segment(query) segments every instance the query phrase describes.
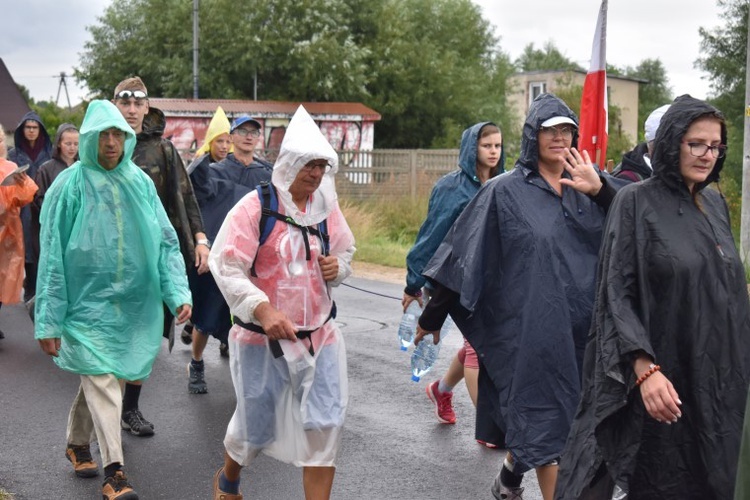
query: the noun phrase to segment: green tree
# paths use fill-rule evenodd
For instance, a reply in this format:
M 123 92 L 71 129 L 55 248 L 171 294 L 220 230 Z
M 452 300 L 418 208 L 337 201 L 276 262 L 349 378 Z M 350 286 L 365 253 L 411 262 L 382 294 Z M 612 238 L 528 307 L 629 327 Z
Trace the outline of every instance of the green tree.
M 642 61 L 635 67 L 627 67 L 623 72 L 623 76 L 645 80 L 647 82 L 639 84 L 639 104 L 638 111 L 639 135 L 639 140 L 643 140 L 643 125 L 646 119 L 652 111 L 661 106 L 669 103 L 674 99 L 665 68 L 660 60 L 656 59 L 646 59 Z
M 50 101 L 30 102 L 31 109 L 38 114 L 47 131 L 53 140 L 60 123 L 71 123 L 78 128 L 80 128 L 88 103 L 85 102 L 69 110 L 67 107 L 63 108 Z
M 479 8 L 469 0 L 381 0 L 373 21 L 374 35 L 369 42 L 371 53 L 369 65 L 373 68 L 372 80 L 368 87 L 371 97 L 367 100 L 383 117 L 376 130 L 376 145 L 380 147 L 457 147 L 462 129 L 478 121 L 489 120 L 508 128 L 512 116 L 505 101 L 505 82 L 512 69 L 507 56 L 499 50 L 489 24 L 482 18 Z
M 516 59 L 515 64 L 519 70 L 524 72 L 548 70 L 583 70 L 583 68 L 579 65 L 560 52 L 552 41 L 547 41 L 542 49 L 536 49 L 533 43 L 526 45 L 521 55 Z
M 258 86 L 258 97 L 264 99 L 317 100 L 344 100 L 358 98 L 364 94 L 367 72 L 363 62 L 368 50 L 355 45 L 346 23 L 349 10 L 344 0 L 308 0 L 304 2 L 288 2 L 281 0 L 259 0 L 252 2 L 238 2 L 227 0 L 205 0 L 199 3 L 199 51 L 200 97 L 253 98 L 255 80 Z M 136 73 L 144 79 L 151 94 L 168 97 L 191 97 L 193 93 L 192 60 L 193 54 L 192 27 L 192 3 L 179 0 L 124 0 L 110 4 L 97 24 L 88 28 L 92 38 L 85 46 L 75 77 L 103 96 L 108 96 L 119 81 Z
M 708 29 L 701 27 L 699 31 L 701 38 L 701 56 L 694 65 L 708 73 L 711 89 L 711 103 L 724 112 L 727 119 L 729 148 L 722 173 L 722 185 L 730 211 L 730 218 L 735 239 L 739 242 L 741 212 L 744 124 L 748 13 L 749 7 L 747 0 L 718 0 L 717 4 L 721 10 L 720 16 L 723 21 L 720 26 Z
M 725 113 L 728 123 L 729 147 L 722 175 L 728 175 L 738 186 L 742 186 L 743 144 L 747 40 L 748 0 L 718 0 L 717 4 L 722 10 L 720 16 L 723 20 L 721 26 L 712 29 L 700 28 L 701 50 L 704 55 L 696 61 L 696 66 L 708 73 L 711 89 L 712 103 Z M 739 223 L 739 216 L 734 220 Z
M 256 81 L 259 100 L 360 101 L 380 112 L 383 120 L 375 126 L 377 147 L 417 147 L 456 146 L 462 129 L 480 120 L 493 120 L 506 127 L 512 116 L 505 101 L 505 81 L 513 69 L 507 56 L 501 52 L 488 22 L 482 19 L 479 7 L 469 0 L 306 0 L 298 3 L 285 0 L 257 0 L 249 3 L 230 0 L 203 0 L 200 4 L 200 97 L 253 99 Z M 183 0 L 124 0 L 110 4 L 96 25 L 89 27 L 92 38 L 85 46 L 75 77 L 106 98 L 121 79 L 137 73 L 144 79 L 152 95 L 171 97 L 192 96 L 192 4 Z

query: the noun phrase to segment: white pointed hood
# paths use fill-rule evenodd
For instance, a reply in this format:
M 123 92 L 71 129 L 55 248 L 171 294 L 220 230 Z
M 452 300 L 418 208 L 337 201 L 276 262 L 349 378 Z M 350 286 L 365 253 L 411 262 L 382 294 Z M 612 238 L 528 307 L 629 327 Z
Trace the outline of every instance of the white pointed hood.
M 336 204 L 337 197 L 335 189 L 334 176 L 338 169 L 338 155 L 305 109 L 300 105 L 291 120 L 288 126 L 280 148 L 280 153 L 274 165 L 272 176 L 272 183 L 277 189 L 279 201 L 284 208 L 286 214 L 292 217 L 298 224 L 306 226 L 314 225 L 326 219 Z M 302 167 L 310 161 L 323 158 L 328 161 L 332 168 L 324 175 L 320 185 L 313 195 L 310 209 L 306 213 L 299 210 L 292 200 L 289 188 Z

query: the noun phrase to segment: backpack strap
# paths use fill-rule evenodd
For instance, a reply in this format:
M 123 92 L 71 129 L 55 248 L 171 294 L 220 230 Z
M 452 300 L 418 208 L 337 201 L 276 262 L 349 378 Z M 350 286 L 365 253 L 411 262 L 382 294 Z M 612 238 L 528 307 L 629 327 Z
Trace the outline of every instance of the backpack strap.
M 278 200 L 275 187 L 267 181 L 265 181 L 255 187 L 262 205 L 261 217 L 259 221 L 259 243 L 253 263 L 250 270 L 251 276 L 256 277 L 255 264 L 260 246 L 264 244 L 273 229 L 277 220 L 281 221 L 298 228 L 301 230 L 305 247 L 306 256 L 306 260 L 311 260 L 311 254 L 308 233 L 320 238 L 323 254 L 327 257 L 330 253 L 330 239 L 327 230 L 327 219 L 320 222 L 317 227 L 300 225 L 290 217 L 278 212 Z

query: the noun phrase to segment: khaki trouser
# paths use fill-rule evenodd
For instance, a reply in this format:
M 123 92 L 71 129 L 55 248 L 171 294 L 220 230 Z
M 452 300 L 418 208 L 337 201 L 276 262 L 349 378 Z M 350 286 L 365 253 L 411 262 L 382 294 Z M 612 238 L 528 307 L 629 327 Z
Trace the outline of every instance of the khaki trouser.
M 122 407 L 122 393 L 118 380 L 113 374 L 104 375 L 81 375 L 81 384 L 70 411 L 67 430 L 67 443 L 71 445 L 85 445 L 91 443 L 95 438 L 98 442 L 103 466 L 118 463 L 124 465 L 122 448 L 120 423 Z

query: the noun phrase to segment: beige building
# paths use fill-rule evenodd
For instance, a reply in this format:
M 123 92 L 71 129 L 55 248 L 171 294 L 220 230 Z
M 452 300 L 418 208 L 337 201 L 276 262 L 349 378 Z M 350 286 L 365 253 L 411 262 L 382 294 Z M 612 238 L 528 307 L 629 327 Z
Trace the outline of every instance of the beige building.
M 523 125 L 530 104 L 539 94 L 551 92 L 562 96 L 573 87 L 582 87 L 586 76 L 586 71 L 566 70 L 536 71 L 515 74 L 511 80 L 509 102 L 515 109 L 517 116 L 517 123 Z M 639 84 L 647 81 L 631 78 L 607 75 L 608 101 L 610 106 L 616 106 L 621 110 L 620 123 L 621 131 L 629 138 L 634 146 L 637 141 L 639 128 L 643 125 L 638 123 Z M 580 102 L 575 103 L 567 102 L 575 110 L 579 110 Z

